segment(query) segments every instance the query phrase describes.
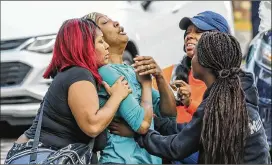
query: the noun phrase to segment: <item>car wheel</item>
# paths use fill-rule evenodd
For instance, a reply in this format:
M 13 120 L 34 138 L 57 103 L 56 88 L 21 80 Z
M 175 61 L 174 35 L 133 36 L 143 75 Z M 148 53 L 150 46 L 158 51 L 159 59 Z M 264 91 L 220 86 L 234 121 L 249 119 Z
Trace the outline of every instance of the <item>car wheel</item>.
M 133 58 L 133 56 L 129 51 L 125 50 L 123 56 L 123 62 L 127 64 L 128 65 L 132 65 L 134 63 Z

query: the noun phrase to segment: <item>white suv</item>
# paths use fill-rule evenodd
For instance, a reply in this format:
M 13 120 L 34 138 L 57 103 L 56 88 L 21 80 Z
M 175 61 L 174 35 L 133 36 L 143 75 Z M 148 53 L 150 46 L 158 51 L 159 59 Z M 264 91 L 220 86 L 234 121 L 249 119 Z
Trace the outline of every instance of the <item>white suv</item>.
M 126 63 L 131 63 L 134 56 L 138 54 L 143 55 L 153 56 L 162 68 L 176 63 L 182 59 L 183 53 L 183 36 L 184 32 L 179 29 L 178 24 L 182 17 L 195 15 L 206 10 L 211 10 L 222 14 L 228 21 L 233 32 L 233 25 L 232 6 L 230 1 L 197 1 L 109 1 L 111 2 L 103 1 L 83 1 L 79 2 L 73 1 L 54 2 L 36 1 L 31 2 L 9 1 L 1 2 L 1 121 L 5 121 L 12 125 L 21 125 L 30 124 L 35 116 L 40 103 L 52 80 L 45 80 L 42 76 L 52 57 L 52 51 L 56 34 L 63 21 L 70 18 L 81 17 L 91 12 L 96 11 L 106 14 L 114 20 L 118 20 L 125 29 L 130 39 L 124 55 L 124 59 Z

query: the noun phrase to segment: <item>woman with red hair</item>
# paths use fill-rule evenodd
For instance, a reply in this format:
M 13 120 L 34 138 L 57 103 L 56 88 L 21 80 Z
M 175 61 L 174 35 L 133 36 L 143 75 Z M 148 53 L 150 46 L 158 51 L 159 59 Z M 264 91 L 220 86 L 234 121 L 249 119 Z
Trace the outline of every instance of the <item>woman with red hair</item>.
M 98 26 L 92 21 L 84 19 L 71 19 L 64 22 L 59 31 L 56 38 L 52 60 L 44 74 L 44 78 L 54 78 L 44 98 L 43 104 L 43 110 L 41 131 L 39 140 L 44 146 L 56 149 L 60 149 L 74 143 L 79 143 L 88 144 L 91 138 L 97 137 L 93 152 L 103 149 L 106 140 L 98 136 L 109 125 L 115 114 L 122 100 L 126 98 L 131 91 L 126 80 L 123 81 L 124 77 L 120 76 L 118 80 L 110 87 L 106 82 L 103 82 L 98 72 L 98 68 L 108 63 L 109 59 L 109 45 L 104 41 L 102 32 Z M 34 139 L 35 131 L 39 115 L 41 107 L 31 128 L 24 133 L 14 144 L 8 154 L 7 159 L 16 153 L 21 152 L 24 147 L 29 147 L 27 143 L 28 139 Z M 99 102 L 97 90 L 102 83 L 110 96 L 103 108 L 99 106 Z M 92 163 L 97 163 L 97 156 L 93 153 Z

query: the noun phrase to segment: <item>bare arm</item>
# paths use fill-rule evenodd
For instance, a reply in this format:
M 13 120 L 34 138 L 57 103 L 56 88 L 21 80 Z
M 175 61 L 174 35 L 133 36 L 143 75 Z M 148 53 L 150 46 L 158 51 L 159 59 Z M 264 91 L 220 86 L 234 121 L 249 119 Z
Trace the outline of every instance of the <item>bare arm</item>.
M 153 114 L 152 99 L 152 90 L 151 83 L 149 84 L 143 84 L 142 87 L 142 92 L 141 105 L 143 108 L 145 112 L 144 115 L 144 119 L 142 123 L 140 128 L 136 131 L 141 134 L 145 134 L 148 131 L 151 124 Z
M 105 88 L 110 91 L 111 96 L 103 107 L 99 109 L 99 104 L 98 95 L 96 89 L 92 83 L 87 81 L 79 81 L 74 83 L 69 87 L 68 94 L 68 103 L 78 125 L 84 133 L 91 137 L 95 137 L 98 135 L 108 126 L 117 110 L 121 102 L 131 91 L 128 86 L 126 81 L 122 82 L 123 76 L 116 81 L 116 82 L 111 89 L 106 83 Z
M 140 111 L 144 111 L 144 118 L 139 129 L 136 132 L 140 134 L 146 134 L 150 127 L 153 115 L 152 92 L 151 94 L 152 89 L 151 84 L 151 83 L 143 83 L 142 86 L 142 94 L 141 103 L 140 103 L 143 108 L 144 109 Z M 131 137 L 134 135 L 134 131 L 133 130 L 128 123 L 121 118 L 118 118 L 118 117 L 114 119 L 109 126 L 109 128 L 113 134 L 117 134 L 121 136 Z
M 167 83 L 163 76 L 163 75 L 155 77 L 156 79 L 157 85 L 159 90 L 160 98 L 160 111 L 163 116 L 168 116 L 175 117 L 177 115 L 176 106 L 176 101 L 173 93 L 170 88 L 170 87 Z
M 153 58 L 148 56 L 137 56 L 137 57 L 133 59 L 136 61 L 133 65 L 136 69 L 135 71 L 141 75 L 145 75 L 152 74 L 156 79 L 157 85 L 159 90 L 160 98 L 160 113 L 164 116 L 169 116 L 174 117 L 177 115 L 176 108 L 176 103 L 174 95 L 169 85 L 163 76 L 162 71 Z
M 159 132 L 160 134 L 165 136 L 170 135 L 177 134 L 183 130 L 186 127 L 187 123 L 176 123 L 176 121 L 174 120 L 170 120 L 169 118 L 165 118 L 159 117 L 154 116 L 154 124 L 155 130 Z M 131 128 L 123 119 L 119 118 L 115 118 L 111 123 L 109 126 L 111 133 L 126 137 L 131 137 L 135 136 L 135 133 Z

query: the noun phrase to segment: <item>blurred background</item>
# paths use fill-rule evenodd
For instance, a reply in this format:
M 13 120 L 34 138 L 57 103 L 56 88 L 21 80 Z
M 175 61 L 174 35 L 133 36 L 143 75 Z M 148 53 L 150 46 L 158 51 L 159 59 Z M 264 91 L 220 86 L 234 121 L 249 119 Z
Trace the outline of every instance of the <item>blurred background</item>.
M 178 24 L 181 18 L 186 16 L 191 17 L 203 11 L 208 10 L 214 11 L 223 15 L 230 24 L 232 32 L 240 42 L 244 57 L 243 67 L 247 70 L 255 74 L 256 81 L 260 96 L 261 106 L 260 114 L 267 129 L 267 133 L 270 134 L 270 146 L 271 144 L 271 52 L 271 2 L 267 2 L 263 3 L 263 10 L 259 13 L 260 1 L 100 1 L 42 1 L 38 2 L 32 1 L 1 1 L 1 118 L 0 122 L 1 142 L 1 164 L 3 164 L 4 159 L 14 140 L 20 136 L 30 125 L 37 111 L 40 102 L 52 80 L 43 80 L 42 75 L 51 58 L 56 34 L 63 21 L 70 18 L 81 17 L 91 12 L 97 11 L 107 15 L 111 18 L 120 22 L 129 36 L 130 40 L 124 53 L 124 61 L 131 65 L 133 57 L 137 54 L 152 56 L 159 64 L 163 68 L 175 63 L 181 60 L 183 55 L 183 38 L 184 32 L 179 29 Z M 260 17 L 265 17 L 265 21 L 261 21 Z M 260 31 L 260 23 L 262 27 Z

